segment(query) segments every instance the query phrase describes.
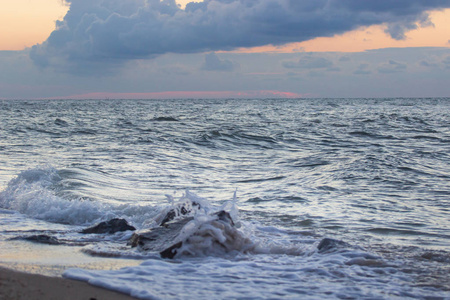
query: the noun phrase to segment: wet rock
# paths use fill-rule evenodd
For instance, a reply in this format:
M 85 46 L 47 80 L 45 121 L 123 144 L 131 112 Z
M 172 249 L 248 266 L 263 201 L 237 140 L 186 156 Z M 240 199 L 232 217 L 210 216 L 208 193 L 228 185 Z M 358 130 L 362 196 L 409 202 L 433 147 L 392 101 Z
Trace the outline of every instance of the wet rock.
M 180 240 L 180 234 L 186 224 L 194 219 L 191 217 L 186 217 L 182 219 L 167 223 L 163 225 L 144 232 L 134 233 L 127 245 L 134 247 L 138 247 L 142 250 L 159 252 L 161 257 L 170 259 L 174 258 L 180 248 L 186 243 L 188 244 L 192 242 L 190 239 L 194 236 L 198 239 L 210 238 L 215 243 L 226 252 L 241 249 L 241 244 L 249 242 L 239 234 L 234 227 L 234 223 L 229 213 L 224 211 L 220 211 L 214 214 L 217 218 L 210 220 L 198 225 L 197 231 L 183 240 Z M 222 232 L 226 237 L 226 241 L 219 241 L 213 237 L 213 230 L 210 228 L 214 228 Z M 208 228 L 202 230 L 202 225 Z
M 53 245 L 58 245 L 62 244 L 57 238 L 50 236 L 42 234 L 43 235 L 34 235 L 22 237 L 17 237 L 12 239 L 15 240 L 24 240 L 36 243 L 46 244 Z
M 233 226 L 235 226 L 235 224 L 232 219 L 230 214 L 227 212 L 222 210 L 214 214 L 217 215 L 219 220 L 226 222 L 232 225 Z
M 450 253 L 443 251 L 430 251 L 423 253 L 420 257 L 423 259 L 444 263 L 449 263 L 450 261 Z
M 358 257 L 360 258 L 355 258 L 345 262 L 345 264 L 350 266 L 355 265 L 363 266 L 376 267 L 387 267 L 392 266 L 394 265 L 389 265 L 384 262 L 383 260 L 379 259 L 367 259 L 363 257 Z
M 182 203 L 178 205 L 178 206 L 174 208 L 169 210 L 163 219 L 160 224 L 160 226 L 164 226 L 167 223 L 172 221 L 176 218 L 180 216 L 184 216 L 187 215 L 192 212 L 193 209 L 200 209 L 201 207 L 199 203 L 195 202 L 185 202 L 187 203 Z
M 318 247 L 319 253 L 322 253 L 332 251 L 339 249 L 345 248 L 349 247 L 349 244 L 345 242 L 338 240 L 329 238 L 325 238 L 319 243 Z
M 127 244 L 133 247 L 140 247 L 142 250 L 147 251 L 163 252 L 164 250 L 168 249 L 177 244 L 176 239 L 183 228 L 187 223 L 194 219 L 191 217 L 186 217 L 186 218 L 173 222 L 165 224 L 164 226 L 157 227 L 149 230 L 137 233 L 135 232 Z
M 127 221 L 123 219 L 115 218 L 108 221 L 102 222 L 92 227 L 87 228 L 81 231 L 81 233 L 86 234 L 100 234 L 105 233 L 112 234 L 118 232 L 127 231 L 129 230 L 134 231 L 137 229 L 134 227 L 129 225 Z
M 164 250 L 160 252 L 160 256 L 163 258 L 166 258 L 173 259 L 177 253 L 177 250 L 182 247 L 183 243 L 181 241 L 177 243 Z

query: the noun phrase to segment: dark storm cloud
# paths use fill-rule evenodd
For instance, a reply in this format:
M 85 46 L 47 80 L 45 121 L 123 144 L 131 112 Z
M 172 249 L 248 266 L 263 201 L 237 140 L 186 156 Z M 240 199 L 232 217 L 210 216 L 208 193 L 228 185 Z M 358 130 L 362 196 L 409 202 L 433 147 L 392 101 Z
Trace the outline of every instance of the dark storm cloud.
M 406 31 L 416 28 L 416 23 L 427 25 L 429 21 L 426 11 L 450 7 L 450 0 L 379 0 L 375 1 L 343 0 L 209 0 L 199 3 L 189 3 L 184 10 L 180 9 L 174 0 L 69 0 L 70 10 L 45 42 L 34 46 L 31 51 L 31 57 L 36 64 L 42 66 L 52 65 L 65 68 L 84 67 L 99 68 L 105 64 L 119 64 L 130 59 L 150 58 L 167 53 L 194 53 L 266 45 L 280 45 L 291 42 L 299 42 L 323 36 L 331 36 L 364 26 L 379 24 L 388 24 L 387 31 L 393 38 L 402 39 Z

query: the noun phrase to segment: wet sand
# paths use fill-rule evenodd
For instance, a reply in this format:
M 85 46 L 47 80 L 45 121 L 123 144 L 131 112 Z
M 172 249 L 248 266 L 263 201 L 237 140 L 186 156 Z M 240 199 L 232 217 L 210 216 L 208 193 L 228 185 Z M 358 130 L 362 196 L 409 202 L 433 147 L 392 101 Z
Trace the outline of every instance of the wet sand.
M 2 267 L 0 267 L 0 300 L 44 300 L 73 300 L 130 300 L 137 299 L 126 295 L 99 288 L 80 281 L 71 280 L 60 277 L 51 277 L 40 275 L 20 272 Z

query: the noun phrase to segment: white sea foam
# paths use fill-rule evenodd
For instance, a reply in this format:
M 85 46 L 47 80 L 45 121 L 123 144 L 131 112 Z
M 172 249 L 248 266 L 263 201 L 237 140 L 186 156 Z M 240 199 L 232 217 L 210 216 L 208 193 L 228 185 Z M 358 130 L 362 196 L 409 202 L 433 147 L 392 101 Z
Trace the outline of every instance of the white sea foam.
M 63 223 L 76 224 L 85 224 L 101 218 L 102 214 L 102 206 L 98 203 L 87 201 L 69 201 L 56 196 L 54 191 L 49 188 L 60 179 L 55 168 L 38 168 L 21 172 L 16 178 L 10 181 L 6 189 L 0 193 L 0 207 L 16 211 L 34 218 Z
M 91 284 L 114 290 L 143 299 L 205 299 L 213 297 L 217 299 L 235 299 L 239 298 L 256 299 L 281 298 L 300 299 L 338 299 L 342 298 L 367 299 L 386 299 L 423 298 L 432 293 L 439 298 L 447 294 L 430 288 L 415 287 L 411 276 L 381 261 L 377 264 L 352 264 L 348 256 L 358 257 L 362 261 L 366 260 L 363 253 L 349 251 L 342 253 L 322 254 L 312 251 L 310 255 L 298 256 L 268 255 L 240 256 L 233 259 L 215 258 L 203 258 L 169 261 L 154 259 L 146 261 L 139 266 L 126 268 L 115 271 L 92 271 L 77 269 L 68 269 L 63 276 L 68 278 L 85 281 Z
M 156 212 L 155 207 L 149 205 L 117 204 L 101 202 L 81 197 L 73 199 L 69 199 L 59 195 L 55 185 L 61 180 L 56 169 L 51 167 L 31 169 L 21 172 L 18 176 L 10 181 L 6 189 L 0 193 L 0 208 L 11 210 L 21 213 L 30 217 L 51 222 L 75 225 L 88 225 L 93 223 L 118 217 L 124 217 L 139 226 L 155 216 Z

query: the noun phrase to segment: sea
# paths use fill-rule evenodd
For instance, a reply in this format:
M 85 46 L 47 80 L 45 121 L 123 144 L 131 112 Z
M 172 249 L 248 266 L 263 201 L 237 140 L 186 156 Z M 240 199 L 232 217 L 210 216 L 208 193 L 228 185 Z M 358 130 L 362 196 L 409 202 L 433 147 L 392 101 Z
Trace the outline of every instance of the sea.
M 0 100 L 0 265 L 27 272 L 71 278 L 143 299 L 450 299 L 450 98 L 379 98 L 375 99 L 190 99 L 156 100 Z M 172 258 L 162 258 L 158 252 L 130 246 L 133 231 L 98 234 L 81 234 L 83 229 L 114 218 L 123 218 L 140 233 L 160 226 L 156 220 L 181 203 L 201 204 L 202 208 L 177 215 L 172 223 L 187 216 L 192 219 L 174 240 L 183 240 L 189 247 Z M 219 227 L 209 228 L 200 235 L 196 230 L 222 210 L 231 213 L 234 237 Z

